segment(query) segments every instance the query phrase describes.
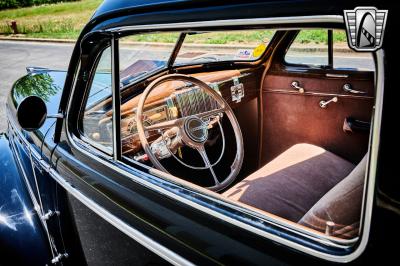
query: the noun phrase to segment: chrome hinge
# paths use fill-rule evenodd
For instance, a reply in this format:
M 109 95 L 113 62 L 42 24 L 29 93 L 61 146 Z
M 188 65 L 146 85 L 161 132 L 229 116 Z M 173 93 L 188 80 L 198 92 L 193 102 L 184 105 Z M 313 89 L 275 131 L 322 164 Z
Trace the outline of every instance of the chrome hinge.
M 47 220 L 49 219 L 55 215 L 59 216 L 60 214 L 60 212 L 59 211 L 55 211 L 49 210 L 48 212 L 43 215 L 42 214 L 42 218 L 43 220 Z
M 54 257 L 51 261 L 52 265 L 53 264 L 59 263 L 63 258 L 68 258 L 68 253 L 64 253 L 62 254 L 56 254 L 58 255 Z
M 241 84 L 238 77 L 234 77 L 233 80 L 234 85 L 232 86 L 231 87 L 231 93 L 232 101 L 237 103 L 241 102 L 241 100 L 244 96 L 244 86 L 242 82 Z
M 39 161 L 39 165 L 37 165 L 41 167 L 38 167 L 42 173 L 44 171 L 48 173 L 49 173 L 52 167 L 52 166 L 43 159 L 40 159 Z

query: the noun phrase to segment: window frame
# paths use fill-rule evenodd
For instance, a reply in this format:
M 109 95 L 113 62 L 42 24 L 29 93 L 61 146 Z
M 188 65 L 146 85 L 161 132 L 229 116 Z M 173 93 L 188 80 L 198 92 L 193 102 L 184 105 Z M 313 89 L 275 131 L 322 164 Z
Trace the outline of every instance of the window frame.
M 205 207 L 196 202 L 188 200 L 182 193 L 186 191 L 192 193 L 196 193 L 210 200 L 214 203 L 218 205 L 231 207 L 244 215 L 248 213 L 251 217 L 260 219 L 268 223 L 277 224 L 281 230 L 288 230 L 299 236 L 303 235 L 308 239 L 312 239 L 313 236 L 309 234 L 309 230 L 300 231 L 297 225 L 291 227 L 291 225 L 272 220 L 264 215 L 256 212 L 247 206 L 242 206 L 236 202 L 226 199 L 215 193 L 181 180 L 177 181 L 176 178 L 152 168 L 148 173 L 143 172 L 139 169 L 142 173 L 150 178 L 160 179 L 161 182 L 168 182 L 172 185 L 177 186 L 184 190 L 178 195 L 176 191 L 169 191 L 164 187 L 159 184 L 152 184 L 129 171 L 126 170 L 127 167 L 132 168 L 132 166 L 127 165 L 120 160 L 108 161 L 95 156 L 93 158 L 113 168 L 117 167 L 121 173 L 129 176 L 140 184 L 150 187 L 158 192 L 182 202 L 194 208 L 207 213 L 217 218 L 222 219 L 236 226 L 239 226 L 251 232 L 308 254 L 328 261 L 341 262 L 348 262 L 357 258 L 364 250 L 368 241 L 372 212 L 373 195 L 374 189 L 376 169 L 376 161 L 379 144 L 380 118 L 382 112 L 383 88 L 384 85 L 383 52 L 379 51 L 374 54 L 377 76 L 376 100 L 377 108 L 373 116 L 373 125 L 371 129 L 369 148 L 368 147 L 369 156 L 366 174 L 366 179 L 363 203 L 363 211 L 360 229 L 360 241 L 357 240 L 358 245 L 354 244 L 355 249 L 348 253 L 341 255 L 332 254 L 314 249 L 298 243 L 292 239 L 288 239 L 275 232 L 266 232 L 256 228 L 256 224 L 252 223 L 247 220 L 244 222 L 228 216 L 206 206 Z M 343 24 L 343 16 L 321 16 L 314 16 L 314 19 L 307 20 L 307 17 L 298 17 L 298 22 L 304 22 L 305 18 L 307 23 L 333 23 Z M 260 24 L 264 26 L 277 23 L 276 18 L 268 18 L 264 19 L 250 19 L 240 20 L 240 23 L 249 22 L 247 25 Z M 329 242 L 329 237 L 324 237 L 320 240 L 318 237 L 313 239 L 320 245 L 338 247 L 334 242 Z M 67 136 L 73 145 L 81 151 L 81 147 L 74 145 L 74 133 L 67 128 Z M 156 25 L 149 25 L 157 29 L 161 26 L 160 25 L 173 29 L 174 24 L 158 24 Z M 221 26 L 220 22 L 216 21 L 208 22 L 208 23 L 217 26 Z M 71 100 L 74 97 L 70 97 L 70 101 L 67 110 L 67 118 L 71 107 Z M 112 31 L 119 32 L 122 28 L 110 29 Z M 202 23 L 191 22 L 193 24 L 202 27 Z M 229 25 L 229 21 L 236 21 L 234 20 L 227 20 L 222 22 Z M 148 25 L 143 26 L 133 26 L 146 29 Z M 295 19 L 291 17 L 290 23 L 295 23 Z M 124 30 L 133 30 L 128 25 Z M 294 29 L 289 27 L 281 29 Z M 89 155 L 92 154 L 89 148 Z M 74 94 L 74 88 L 72 94 Z
M 104 153 L 109 156 L 113 156 L 113 147 L 107 147 L 96 142 L 86 135 L 83 130 L 83 119 L 86 106 L 90 92 L 94 79 L 94 78 L 98 65 L 105 50 L 109 48 L 112 49 L 111 44 L 103 47 L 97 52 L 96 58 L 90 70 L 89 78 L 87 83 L 85 87 L 85 91 L 81 107 L 79 110 L 77 125 L 77 130 L 79 134 L 79 138 L 86 142 L 98 150 Z M 103 101 L 113 95 L 110 95 L 99 101 Z M 110 60 L 112 60 L 112 55 L 110 50 Z M 78 76 L 80 71 L 77 71 Z M 112 67 L 112 61 L 111 63 L 111 69 Z M 110 75 L 113 75 L 112 71 Z M 76 84 L 73 85 L 76 86 Z M 112 91 L 112 86 L 111 89 Z M 114 125 L 114 120 L 113 123 Z

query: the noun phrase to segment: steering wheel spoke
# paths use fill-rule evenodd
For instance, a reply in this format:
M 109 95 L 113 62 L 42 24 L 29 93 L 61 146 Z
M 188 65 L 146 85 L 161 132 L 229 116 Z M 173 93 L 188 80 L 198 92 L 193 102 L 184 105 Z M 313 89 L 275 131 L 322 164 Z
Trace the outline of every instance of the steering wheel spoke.
M 220 183 L 214 171 L 212 164 L 211 164 L 207 155 L 205 149 L 204 145 L 202 145 L 198 147 L 197 150 L 201 156 L 205 164 L 205 167 L 209 169 L 213 177 L 215 185 L 219 185 Z

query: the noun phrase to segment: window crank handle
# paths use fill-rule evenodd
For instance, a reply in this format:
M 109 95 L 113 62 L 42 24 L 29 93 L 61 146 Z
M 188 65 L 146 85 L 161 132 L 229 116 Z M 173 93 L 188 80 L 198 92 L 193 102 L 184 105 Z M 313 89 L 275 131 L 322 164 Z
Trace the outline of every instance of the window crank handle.
M 300 83 L 298 81 L 294 81 L 291 83 L 291 87 L 295 89 L 300 93 L 304 93 L 305 89 L 304 91 L 304 88 L 300 87 Z
M 320 107 L 324 109 L 325 108 L 332 102 L 336 103 L 337 101 L 338 103 L 338 97 L 334 96 L 336 97 L 334 97 L 331 99 L 326 101 L 322 100 L 319 103 Z

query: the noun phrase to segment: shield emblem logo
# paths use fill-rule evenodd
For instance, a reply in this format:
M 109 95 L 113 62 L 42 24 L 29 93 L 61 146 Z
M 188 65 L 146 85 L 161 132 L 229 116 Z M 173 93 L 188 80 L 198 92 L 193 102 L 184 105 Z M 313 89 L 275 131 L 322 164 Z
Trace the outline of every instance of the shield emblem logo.
M 357 51 L 375 51 L 379 49 L 382 45 L 385 27 L 387 18 L 388 10 L 379 10 L 374 7 L 358 7 L 353 10 L 344 10 L 344 16 L 346 24 L 347 31 L 348 43 L 350 47 Z

